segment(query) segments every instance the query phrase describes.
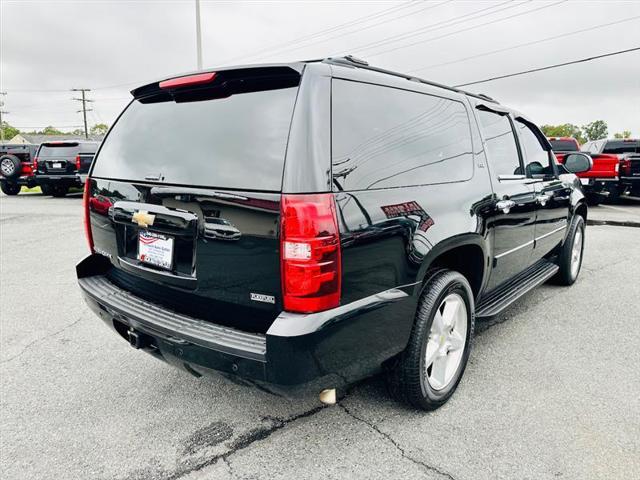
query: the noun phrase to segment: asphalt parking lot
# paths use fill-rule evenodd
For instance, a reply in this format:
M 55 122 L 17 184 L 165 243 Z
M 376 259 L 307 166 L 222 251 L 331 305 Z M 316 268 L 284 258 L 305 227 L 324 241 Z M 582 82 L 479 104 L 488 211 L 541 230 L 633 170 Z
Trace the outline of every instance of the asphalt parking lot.
M 337 406 L 320 408 L 315 396 L 293 402 L 216 377 L 194 378 L 133 349 L 112 333 L 85 307 L 76 284 L 74 266 L 86 253 L 79 196 L 57 199 L 33 195 L 0 198 L 0 386 L 0 478 L 9 479 L 108 479 L 292 478 L 563 479 L 638 479 L 640 455 L 640 228 L 611 225 L 589 225 L 583 269 L 577 282 L 571 289 L 545 284 L 497 318 L 479 325 L 468 369 L 456 394 L 442 409 L 428 414 L 411 410 L 390 400 L 379 377 L 356 385 Z M 640 203 L 593 208 L 593 218 L 640 217 Z

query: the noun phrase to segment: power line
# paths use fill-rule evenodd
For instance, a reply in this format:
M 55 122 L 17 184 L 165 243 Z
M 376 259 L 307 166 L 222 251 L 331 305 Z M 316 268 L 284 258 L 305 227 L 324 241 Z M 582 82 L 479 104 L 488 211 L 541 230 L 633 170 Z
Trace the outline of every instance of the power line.
M 485 26 L 493 24 L 539 11 L 545 9 L 567 2 L 569 0 L 560 0 L 560 1 L 515 14 L 505 17 L 493 20 L 444 34 L 439 36 L 433 37 L 408 44 L 402 45 L 392 48 L 368 54 L 369 57 L 376 56 L 417 45 L 448 37 L 461 33 L 476 29 Z
M 70 89 L 75 92 L 81 92 L 81 98 L 73 98 L 73 100 L 82 102 L 82 109 L 77 111 L 83 113 L 84 125 L 85 138 L 88 139 L 87 116 L 87 112 L 92 110 L 87 108 L 86 104 L 94 101 L 86 98 L 86 92 L 92 91 L 91 89 L 82 88 Z
M 528 70 L 485 79 L 462 84 L 454 85 L 455 88 L 464 87 L 477 84 L 484 83 L 496 80 L 537 72 L 561 67 L 590 61 L 603 58 L 622 54 L 640 50 L 639 46 L 634 48 L 628 49 L 590 57 L 548 66 Z
M 292 48 L 286 48 L 278 52 L 279 55 L 315 45 L 358 33 L 382 25 L 410 16 L 426 11 L 434 9 L 448 3 L 450 3 L 455 0 L 446 0 L 434 5 L 428 5 L 428 6 L 412 12 L 396 17 L 382 20 L 382 21 L 361 27 L 356 30 L 352 30 L 329 37 L 310 43 L 304 45 L 300 45 Z
M 466 18 L 479 14 L 488 10 L 498 10 L 480 15 L 478 18 L 496 13 L 500 11 L 518 7 L 524 3 L 520 3 L 499 9 L 502 6 L 513 2 L 515 0 L 508 0 L 497 5 L 482 8 L 469 13 L 433 23 L 419 28 L 412 31 L 390 36 L 383 39 L 361 45 L 351 49 L 350 52 L 360 52 L 392 43 L 403 40 L 426 33 L 430 31 L 455 25 L 460 23 L 464 23 L 472 19 Z M 533 0 L 528 0 L 525 3 Z
M 638 16 L 632 17 L 608 23 L 598 25 L 570 32 L 520 44 L 487 52 L 442 63 L 429 65 L 410 70 L 406 73 L 412 73 L 428 69 L 438 68 L 444 66 L 455 64 L 478 58 L 508 51 L 549 41 L 566 37 L 615 25 L 639 19 L 640 15 Z
M 3 110 L 4 105 L 4 101 L 0 99 L 0 141 L 4 143 L 4 128 L 3 124 L 2 115 L 6 115 L 10 113 L 10 112 Z M 0 92 L 0 96 L 5 97 L 7 94 L 7 92 Z
M 344 28 L 366 22 L 372 19 L 387 15 L 390 13 L 411 7 L 419 2 L 408 1 L 400 5 L 397 5 L 372 14 L 366 15 L 344 23 L 325 29 L 300 37 L 284 42 L 256 51 L 249 55 L 243 55 L 232 57 L 222 63 L 228 63 L 243 59 L 252 58 L 264 53 L 289 47 L 294 43 L 298 43 L 310 40 L 317 37 L 340 30 Z

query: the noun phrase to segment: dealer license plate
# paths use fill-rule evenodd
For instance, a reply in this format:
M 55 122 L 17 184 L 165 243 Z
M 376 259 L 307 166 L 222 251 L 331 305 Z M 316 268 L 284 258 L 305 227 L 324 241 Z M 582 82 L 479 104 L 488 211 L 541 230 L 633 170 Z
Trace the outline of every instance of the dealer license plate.
M 54 162 L 52 165 L 53 168 L 55 169 L 59 169 L 63 168 L 63 164 L 60 162 Z
M 590 181 L 590 179 L 586 178 L 581 178 L 580 180 L 583 186 L 584 185 L 589 185 Z
M 139 234 L 137 259 L 145 263 L 166 269 L 172 269 L 173 255 L 174 239 L 170 237 L 163 235 L 147 231 L 141 231 Z

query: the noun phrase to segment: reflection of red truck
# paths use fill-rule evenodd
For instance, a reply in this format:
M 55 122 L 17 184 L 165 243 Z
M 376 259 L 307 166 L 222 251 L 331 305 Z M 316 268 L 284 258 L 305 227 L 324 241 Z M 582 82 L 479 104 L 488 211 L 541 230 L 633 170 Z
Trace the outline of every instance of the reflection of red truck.
M 578 174 L 586 194 L 592 204 L 596 204 L 607 198 L 615 199 L 630 190 L 632 185 L 625 173 L 627 169 L 627 159 L 623 159 L 619 152 L 610 152 L 611 148 L 604 148 L 608 143 L 623 142 L 616 140 L 598 140 L 600 141 L 589 142 L 583 146 L 582 151 L 590 154 L 593 160 L 593 166 L 589 171 Z M 580 151 L 580 147 L 576 139 L 569 137 L 551 137 L 549 139 L 557 159 L 560 163 L 564 163 L 564 159 L 567 153 Z M 625 141 L 631 148 L 635 148 L 630 141 Z M 637 164 L 640 173 L 640 155 Z M 594 148 L 594 144 L 598 144 L 598 149 Z M 637 179 L 640 183 L 640 174 Z

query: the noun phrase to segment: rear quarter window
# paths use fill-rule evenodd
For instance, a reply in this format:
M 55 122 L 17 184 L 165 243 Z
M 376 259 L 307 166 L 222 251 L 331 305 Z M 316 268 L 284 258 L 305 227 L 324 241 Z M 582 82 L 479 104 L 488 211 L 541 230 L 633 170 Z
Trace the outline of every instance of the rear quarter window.
M 425 94 L 388 87 L 334 79 L 332 83 L 332 172 L 335 190 L 361 190 L 463 181 L 471 178 L 473 171 L 472 143 L 467 110 L 461 102 Z

